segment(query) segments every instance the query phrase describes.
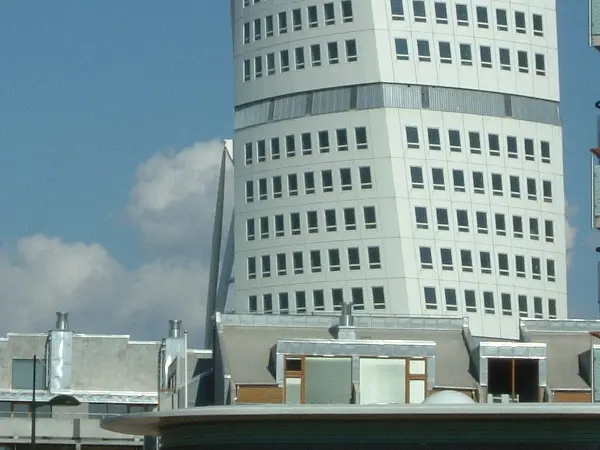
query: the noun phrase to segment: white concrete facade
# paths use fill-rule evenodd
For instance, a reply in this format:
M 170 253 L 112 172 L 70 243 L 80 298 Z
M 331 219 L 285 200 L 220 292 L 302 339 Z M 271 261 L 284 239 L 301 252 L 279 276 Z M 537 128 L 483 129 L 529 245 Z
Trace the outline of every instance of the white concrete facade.
M 342 301 L 353 302 L 355 310 L 375 314 L 467 316 L 475 334 L 516 339 L 520 317 L 567 318 L 564 195 L 561 127 L 558 115 L 559 88 L 555 1 L 425 0 L 232 0 L 232 22 L 234 39 L 236 127 L 234 143 L 235 187 L 235 308 L 237 312 L 303 314 L 340 309 Z

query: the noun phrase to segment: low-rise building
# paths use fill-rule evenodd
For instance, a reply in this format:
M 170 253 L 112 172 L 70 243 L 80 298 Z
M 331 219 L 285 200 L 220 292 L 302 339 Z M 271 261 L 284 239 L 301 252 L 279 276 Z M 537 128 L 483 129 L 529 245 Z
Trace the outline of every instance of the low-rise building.
M 36 402 L 36 442 L 38 446 L 59 445 L 75 448 L 141 447 L 144 438 L 105 431 L 100 426 L 100 420 L 106 416 L 151 411 L 157 408 L 159 401 L 159 381 L 161 371 L 167 378 L 173 362 L 188 368 L 187 376 L 180 371 L 180 378 L 171 380 L 173 388 L 185 392 L 181 385 L 194 378 L 194 372 L 202 359 L 210 358 L 210 352 L 187 349 L 185 336 L 179 332 L 180 323 L 172 320 L 169 336 L 162 341 L 134 341 L 127 335 L 93 335 L 77 333 L 69 327 L 67 313 L 57 313 L 56 327 L 47 333 L 10 333 L 4 338 L 0 338 L 0 448 L 18 448 L 31 442 L 32 404 L 34 389 Z M 77 398 L 79 406 L 50 406 L 46 404 L 57 395 L 67 395 Z M 163 410 L 173 406 L 173 397 L 162 393 Z M 164 363 L 163 370 L 158 366 L 160 360 Z M 175 406 L 186 407 L 187 403 L 183 402 Z M 187 354 L 186 362 L 179 356 Z

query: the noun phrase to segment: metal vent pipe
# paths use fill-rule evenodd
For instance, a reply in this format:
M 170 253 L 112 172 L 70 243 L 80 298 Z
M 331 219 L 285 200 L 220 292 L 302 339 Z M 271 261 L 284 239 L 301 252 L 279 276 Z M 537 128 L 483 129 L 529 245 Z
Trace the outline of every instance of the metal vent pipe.
M 347 327 L 352 327 L 354 324 L 354 319 L 352 313 L 352 304 L 350 303 L 344 303 L 342 306 L 342 314 L 340 320 L 340 326 Z
M 169 323 L 169 337 L 172 338 L 177 338 L 181 337 L 181 320 L 170 320 Z
M 69 324 L 68 319 L 69 313 L 65 312 L 56 312 L 56 329 L 59 330 L 69 330 Z

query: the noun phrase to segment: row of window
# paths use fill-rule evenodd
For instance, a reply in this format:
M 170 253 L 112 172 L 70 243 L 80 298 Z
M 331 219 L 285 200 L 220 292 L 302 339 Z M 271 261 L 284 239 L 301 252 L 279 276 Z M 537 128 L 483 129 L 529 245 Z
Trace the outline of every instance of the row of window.
M 442 271 L 455 271 L 455 256 L 452 248 L 439 248 L 439 255 L 440 267 Z M 467 249 L 458 249 L 460 268 L 463 273 L 474 273 L 475 267 L 472 250 Z M 431 247 L 421 246 L 419 248 L 420 268 L 426 270 L 434 270 L 435 263 Z M 486 275 L 493 275 L 493 257 L 491 252 L 487 251 L 479 251 L 479 265 L 480 273 Z M 497 267 L 499 276 L 511 276 L 511 272 L 509 259 L 509 255 L 500 251 L 497 255 Z M 527 278 L 527 269 L 526 258 L 522 255 L 515 255 L 514 260 L 514 270 L 517 278 Z M 536 280 L 542 280 L 542 260 L 538 257 L 531 257 L 530 265 L 531 279 Z M 546 259 L 545 272 L 547 282 L 556 282 L 556 265 L 554 259 Z
M 289 223 L 286 228 L 285 218 L 284 214 L 275 214 L 272 226 L 269 216 L 260 217 L 259 219 L 251 218 L 246 219 L 246 237 L 248 241 L 254 241 L 259 235 L 261 239 L 268 239 L 273 236 L 276 237 L 283 237 L 287 235 L 297 236 L 302 234 L 301 214 L 297 212 L 293 212 L 288 215 Z M 340 215 L 344 222 L 343 229 L 347 231 L 356 231 L 358 228 L 356 208 L 352 207 L 344 208 L 339 211 L 335 209 L 328 209 L 324 210 L 324 216 L 325 230 L 328 232 L 334 232 L 338 231 L 338 216 Z M 363 206 L 362 222 L 360 226 L 367 230 L 373 230 L 377 228 L 377 224 L 376 211 L 374 206 Z M 317 211 L 308 211 L 306 214 L 305 233 L 312 234 L 319 233 L 319 215 Z M 260 224 L 260 230 L 257 229 Z M 273 231 L 270 230 L 273 225 Z
M 292 51 L 287 49 L 279 51 L 279 58 L 276 57 L 276 53 L 272 52 L 249 59 L 245 59 L 243 63 L 243 81 L 247 82 L 253 79 L 261 79 L 264 75 L 269 76 L 275 75 L 277 72 L 282 73 L 288 72 L 293 68 L 296 70 L 302 70 L 308 67 L 320 67 L 326 62 L 331 65 L 338 65 L 342 59 L 349 63 L 358 62 L 358 50 L 355 38 L 343 41 L 343 45 L 334 41 L 323 45 L 327 52 L 325 61 L 323 55 L 321 44 L 314 44 L 306 48 L 302 46 L 296 47 Z M 344 50 L 344 55 L 340 56 L 340 47 Z M 306 60 L 310 57 L 310 61 Z
M 366 127 L 360 127 L 355 127 L 353 132 L 350 133 L 352 140 L 350 137 L 347 129 L 341 128 L 331 132 L 327 130 L 322 130 L 315 133 L 308 132 L 302 133 L 298 136 L 292 135 L 287 135 L 283 138 L 273 137 L 268 140 L 261 139 L 255 143 L 249 142 L 244 144 L 244 153 L 245 165 L 251 165 L 256 162 L 257 163 L 266 162 L 269 154 L 272 160 L 280 160 L 283 152 L 287 158 L 292 158 L 300 154 L 305 156 L 310 155 L 317 151 L 322 154 L 327 154 L 333 149 L 342 152 L 346 152 L 351 149 L 362 150 L 367 150 L 369 147 Z
M 271 190 L 269 187 L 268 178 L 261 178 L 257 180 L 258 190 L 258 201 L 264 201 L 269 199 L 269 190 L 273 199 L 277 199 L 282 198 L 284 189 L 283 184 L 286 179 L 288 197 L 294 197 L 299 195 L 299 191 L 298 174 L 288 174 L 287 177 L 276 175 L 271 178 Z M 359 166 L 357 172 L 360 188 L 363 190 L 369 190 L 373 188 L 373 178 L 370 166 Z M 338 172 L 339 174 L 339 183 L 341 191 L 351 191 L 353 188 L 353 180 L 352 169 L 348 168 L 340 168 Z M 321 192 L 326 193 L 334 191 L 334 171 L 330 169 L 321 170 Z M 311 171 L 303 174 L 304 193 L 308 195 L 316 193 L 316 186 L 315 173 Z M 255 201 L 255 182 L 252 180 L 246 182 L 246 203 L 252 203 Z
M 526 161 L 536 161 L 536 141 L 532 138 L 522 138 L 522 145 L 516 136 L 508 135 L 503 140 L 498 133 L 487 133 L 487 139 L 485 139 L 485 149 L 481 131 L 468 131 L 466 141 L 464 145 L 460 130 L 450 129 L 447 133 L 447 140 L 443 140 L 443 135 L 438 128 L 430 127 L 424 127 L 424 131 L 420 133 L 420 127 L 413 125 L 405 126 L 406 145 L 408 149 L 419 149 L 423 146 L 433 151 L 439 151 L 446 147 L 452 152 L 462 152 L 465 144 L 470 153 L 476 155 L 481 155 L 484 150 L 491 156 L 498 157 L 505 151 L 508 158 L 517 159 L 522 152 Z M 540 140 L 538 144 L 540 160 L 544 163 L 551 163 L 550 141 Z M 421 133 L 427 138 L 425 143 L 425 137 L 421 138 Z
M 464 3 L 455 4 L 453 21 L 457 27 L 466 27 L 470 26 L 470 22 L 476 23 L 478 28 L 483 29 L 489 29 L 493 26 L 487 6 L 479 5 L 475 5 L 471 10 L 470 5 Z M 435 0 L 433 3 L 433 10 L 436 24 L 442 25 L 449 24 L 451 19 L 446 2 Z M 412 18 L 415 23 L 427 23 L 427 4 L 432 4 L 423 0 L 412 0 Z M 509 15 L 507 10 L 502 8 L 495 8 L 495 26 L 497 30 L 505 32 L 509 31 Z M 528 26 L 526 13 L 522 11 L 514 11 L 514 18 L 513 23 L 514 29 L 517 34 L 527 34 L 527 30 Z M 392 19 L 396 21 L 405 21 L 405 11 L 404 0 L 390 0 L 391 14 Z M 534 36 L 540 37 L 544 37 L 544 21 L 542 15 L 533 13 L 531 17 L 531 28 Z
M 282 11 L 276 14 L 267 15 L 265 18 L 257 18 L 250 22 L 245 22 L 242 27 L 243 43 L 247 44 L 260 41 L 264 38 L 274 37 L 276 29 L 279 35 L 284 35 L 290 31 L 301 31 L 306 28 L 311 29 L 321 26 L 328 26 L 335 25 L 337 17 L 341 17 L 343 23 L 350 23 L 354 21 L 352 2 L 351 0 L 344 0 L 338 3 L 339 9 L 336 10 L 336 3 L 330 2 L 324 4 L 321 10 L 315 5 L 308 6 L 306 9 L 296 8 L 289 11 Z
M 419 62 L 432 62 L 434 58 L 432 49 L 429 41 L 425 39 L 418 39 L 413 43 L 404 38 L 395 38 L 395 47 L 396 59 L 402 61 L 410 60 L 411 49 L 415 53 Z M 516 50 L 516 66 L 519 73 L 529 74 L 531 69 L 531 61 L 533 62 L 535 74 L 541 76 L 546 76 L 546 56 L 542 53 L 534 53 L 532 57 L 527 50 Z M 462 66 L 474 66 L 475 58 L 473 51 L 474 44 L 466 43 L 460 43 L 456 46 L 459 61 Z M 441 64 L 452 64 L 454 51 L 450 42 L 440 40 L 437 44 L 437 62 Z M 493 48 L 487 45 L 480 45 L 478 54 L 480 67 L 492 69 L 494 67 Z M 513 66 L 510 49 L 499 47 L 497 51 L 498 57 L 498 64 L 501 70 L 511 71 Z
M 556 300 L 551 298 L 547 299 L 547 310 L 544 311 L 543 297 L 533 296 L 533 317 L 555 319 L 557 318 L 557 307 Z M 451 312 L 459 310 L 457 289 L 448 287 L 442 289 L 445 310 Z M 428 286 L 424 288 L 424 299 L 426 310 L 439 310 L 437 287 Z M 475 290 L 469 289 L 464 289 L 463 294 L 464 308 L 467 313 L 476 313 L 478 310 L 477 294 Z M 485 314 L 496 314 L 496 308 L 495 293 L 491 291 L 483 291 L 481 294 L 481 302 L 483 306 L 483 310 Z M 512 316 L 515 309 L 513 303 L 513 296 L 509 293 L 500 293 L 500 308 L 503 316 Z M 519 317 L 525 318 L 530 316 L 528 296 L 520 294 L 516 296 L 518 313 Z
M 446 191 L 446 177 L 444 168 L 431 168 L 431 183 L 433 191 Z M 413 189 L 425 189 L 425 177 L 423 168 L 419 166 L 410 166 L 411 185 Z M 454 192 L 467 192 L 465 172 L 461 169 L 452 169 L 452 183 Z M 474 194 L 485 194 L 485 176 L 484 172 L 478 171 L 472 171 L 472 190 Z M 504 196 L 504 184 L 502 174 L 492 173 L 490 177 L 491 191 L 493 196 Z M 525 176 L 526 198 L 532 201 L 538 201 L 538 181 L 534 178 Z M 517 175 L 509 175 L 509 185 L 510 197 L 516 199 L 521 199 L 521 177 Z M 542 193 L 542 198 L 545 203 L 552 203 L 553 199 L 553 193 L 552 182 L 548 180 L 541 180 Z
M 450 222 L 450 216 L 446 208 L 435 208 L 435 229 L 439 231 L 450 231 L 451 227 Z M 488 218 L 488 213 L 484 211 L 476 211 L 474 215 L 475 229 L 477 233 L 485 235 L 489 234 L 491 228 Z M 470 232 L 470 215 L 468 210 L 464 209 L 456 209 L 456 228 L 458 232 L 465 233 Z M 417 206 L 415 209 L 415 223 L 417 229 L 426 230 L 430 229 L 428 208 L 423 206 Z M 493 213 L 495 231 L 497 236 L 508 236 L 506 215 L 502 213 Z M 518 215 L 512 215 L 512 234 L 514 238 L 520 239 L 524 238 L 524 224 L 523 217 Z M 529 240 L 540 241 L 540 224 L 537 218 L 531 217 L 528 219 L 529 231 Z M 555 236 L 554 224 L 552 220 L 544 220 L 544 237 L 545 241 L 550 243 L 554 242 Z
M 267 292 L 261 296 L 251 294 L 248 298 L 248 309 L 250 313 L 277 314 L 305 314 L 310 311 L 323 312 L 327 310 L 327 304 L 331 304 L 334 311 L 341 311 L 345 300 L 345 291 L 341 288 L 335 288 L 328 290 L 316 289 L 311 292 L 303 291 L 296 291 L 291 293 L 285 292 L 277 293 L 275 300 L 273 294 Z M 350 288 L 346 293 L 346 297 L 352 301 L 353 309 L 359 311 L 367 309 L 382 310 L 386 308 L 385 292 L 383 286 L 375 286 L 368 289 L 357 287 Z M 310 306 L 306 302 L 311 302 Z M 308 299 L 308 295 L 312 296 Z
M 309 258 L 305 258 L 305 252 L 301 251 L 291 252 L 291 270 L 288 271 L 288 255 L 285 253 L 279 253 L 272 257 L 272 255 L 263 255 L 258 258 L 253 256 L 247 258 L 247 279 L 252 280 L 257 279 L 259 273 L 262 278 L 269 278 L 273 275 L 282 276 L 286 276 L 290 274 L 297 275 L 302 275 L 306 272 L 309 272 L 308 267 L 310 264 L 310 273 L 319 273 L 323 272 L 322 251 L 317 249 L 308 251 L 306 254 Z M 339 249 L 328 249 L 327 254 L 329 272 L 338 272 L 342 270 L 342 266 L 345 265 L 349 271 L 357 271 L 361 270 L 362 261 L 366 260 L 366 267 L 371 270 L 382 269 L 382 263 L 380 247 L 376 246 L 369 246 L 361 257 L 361 249 L 358 247 L 351 247 L 347 248 L 345 253 L 347 258 L 345 262 L 342 262 L 341 253 Z M 305 263 L 305 259 L 308 259 L 308 264 Z M 260 261 L 260 270 L 257 266 Z

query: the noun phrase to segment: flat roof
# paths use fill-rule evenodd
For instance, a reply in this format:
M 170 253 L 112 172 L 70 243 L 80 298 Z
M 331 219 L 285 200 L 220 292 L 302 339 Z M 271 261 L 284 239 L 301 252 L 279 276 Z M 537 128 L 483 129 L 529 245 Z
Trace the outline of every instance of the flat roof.
M 102 420 L 101 428 L 123 434 L 155 436 L 172 427 L 196 424 L 222 424 L 226 422 L 276 421 L 280 422 L 341 420 L 352 421 L 396 421 L 401 422 L 434 420 L 438 421 L 451 420 L 463 420 L 467 422 L 475 420 L 510 420 L 514 421 L 533 420 L 600 420 L 600 404 L 567 403 L 497 404 L 455 404 L 375 405 L 247 405 L 215 406 L 114 416 Z

